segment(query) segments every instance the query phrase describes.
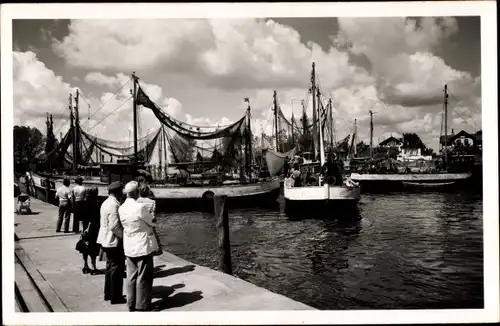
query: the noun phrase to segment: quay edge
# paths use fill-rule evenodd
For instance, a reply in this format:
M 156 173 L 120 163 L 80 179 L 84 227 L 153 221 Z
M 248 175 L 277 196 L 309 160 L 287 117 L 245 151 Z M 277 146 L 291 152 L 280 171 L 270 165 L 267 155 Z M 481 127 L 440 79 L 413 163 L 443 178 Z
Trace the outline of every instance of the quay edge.
M 103 300 L 102 294 L 104 283 L 104 275 L 81 274 L 81 255 L 73 249 L 80 235 L 76 234 L 55 234 L 54 229 L 57 217 L 57 207 L 32 198 L 32 207 L 33 215 L 16 215 L 15 219 L 16 225 L 15 230 L 17 241 L 17 254 L 23 251 L 22 257 L 28 257 L 36 268 L 23 268 L 27 271 L 37 270 L 41 276 L 32 277 L 44 300 L 49 303 L 50 307 L 54 312 L 63 311 L 81 312 L 100 311 L 127 311 L 126 305 L 111 305 Z M 163 255 L 155 257 L 154 303 L 159 300 L 158 305 L 165 311 L 198 311 L 289 310 L 316 310 L 311 307 L 229 275 L 192 263 L 165 251 Z M 103 270 L 106 262 L 98 262 L 98 268 Z M 60 298 L 59 304 L 50 304 L 55 298 Z M 20 282 L 21 275 L 15 274 L 15 282 Z M 46 280 L 46 284 L 38 284 L 40 279 Z M 28 294 L 20 292 L 22 297 Z

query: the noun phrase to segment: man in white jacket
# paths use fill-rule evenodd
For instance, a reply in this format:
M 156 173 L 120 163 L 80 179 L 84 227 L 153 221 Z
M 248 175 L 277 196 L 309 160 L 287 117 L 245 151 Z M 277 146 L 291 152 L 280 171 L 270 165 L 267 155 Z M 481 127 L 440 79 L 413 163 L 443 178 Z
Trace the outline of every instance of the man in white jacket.
M 125 272 L 125 259 L 123 251 L 123 228 L 121 224 L 118 211 L 120 204 L 120 199 L 123 187 L 120 181 L 111 183 L 108 187 L 109 196 L 102 204 L 100 210 L 100 227 L 97 240 L 97 243 L 101 244 L 103 250 L 106 256 L 106 267 L 104 291 L 104 300 L 111 300 L 111 304 L 121 304 L 126 303 L 123 293 L 123 276 Z
M 127 197 L 124 203 L 120 206 L 119 211 L 120 220 L 123 226 L 124 232 L 124 250 L 126 258 L 127 272 L 127 302 L 129 311 L 151 311 L 151 306 L 153 279 L 153 253 L 159 248 L 155 237 L 153 233 L 153 217 L 147 206 L 136 201 L 139 196 L 138 182 L 132 181 L 125 185 L 123 192 Z

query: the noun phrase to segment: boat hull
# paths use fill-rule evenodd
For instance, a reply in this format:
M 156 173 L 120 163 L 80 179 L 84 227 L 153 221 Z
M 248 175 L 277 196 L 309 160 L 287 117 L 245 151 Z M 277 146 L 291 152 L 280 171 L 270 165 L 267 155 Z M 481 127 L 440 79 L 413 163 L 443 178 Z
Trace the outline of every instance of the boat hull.
M 405 191 L 413 191 L 417 189 L 424 189 L 427 191 L 438 191 L 448 189 L 459 189 L 471 180 L 471 173 L 445 173 L 397 174 L 363 174 L 353 173 L 349 176 L 352 180 L 360 184 L 364 192 L 382 192 Z M 441 187 L 442 184 L 448 184 L 453 182 L 453 186 L 449 187 Z M 416 187 L 415 184 L 420 184 L 420 187 Z
M 343 218 L 350 218 L 357 215 L 357 208 L 360 197 L 360 187 L 332 186 L 326 186 L 316 186 L 284 188 L 285 214 L 290 217 L 320 217 Z
M 229 208 L 250 207 L 268 207 L 274 205 L 278 205 L 277 200 L 280 194 L 280 183 L 278 179 L 249 184 L 224 185 L 211 187 L 207 186 L 186 186 L 164 185 L 151 185 L 150 187 L 155 196 L 158 211 L 194 211 L 198 210 L 209 211 L 213 210 L 213 196 L 225 195 L 228 199 L 227 203 Z M 98 190 L 98 195 L 101 200 L 108 196 L 107 184 L 101 182 L 97 180 L 85 180 L 84 185 L 88 187 L 96 187 Z M 37 198 L 46 201 L 45 188 L 42 184 L 45 179 L 37 175 L 33 174 L 33 178 L 35 186 Z M 62 186 L 62 179 L 53 179 L 54 186 L 51 190 L 51 203 L 55 198 L 55 190 Z M 74 188 L 74 183 L 71 183 L 70 188 Z

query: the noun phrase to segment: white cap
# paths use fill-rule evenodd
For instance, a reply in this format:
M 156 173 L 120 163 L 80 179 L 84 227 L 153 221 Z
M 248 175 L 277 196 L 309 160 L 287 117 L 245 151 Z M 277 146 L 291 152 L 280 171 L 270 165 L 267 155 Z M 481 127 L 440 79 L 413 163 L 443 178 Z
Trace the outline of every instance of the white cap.
M 137 190 L 138 188 L 138 183 L 135 181 L 131 181 L 127 183 L 124 188 L 123 191 L 124 194 L 127 194 Z

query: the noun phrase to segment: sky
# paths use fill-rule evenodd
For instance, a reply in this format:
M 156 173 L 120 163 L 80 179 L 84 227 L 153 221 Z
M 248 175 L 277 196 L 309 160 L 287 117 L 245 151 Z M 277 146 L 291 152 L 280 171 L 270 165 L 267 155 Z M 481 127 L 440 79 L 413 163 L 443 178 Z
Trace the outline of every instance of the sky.
M 441 129 L 443 106 L 443 88 L 446 83 L 450 92 L 448 120 L 449 130 L 473 132 L 481 128 L 481 70 L 480 17 L 457 17 L 339 18 L 293 18 L 98 20 L 13 20 L 14 91 L 14 124 L 35 126 L 45 133 L 46 112 L 53 114 L 56 136 L 67 131 L 69 124 L 68 96 L 78 89 L 82 95 L 79 102 L 81 124 L 83 129 L 104 139 L 124 141 L 129 139 L 132 126 L 132 101 L 128 100 L 132 86 L 130 75 L 134 70 L 147 93 L 164 110 L 178 119 L 197 125 L 225 125 L 242 117 L 247 106 L 242 99 L 249 97 L 252 109 L 252 130 L 258 134 L 271 131 L 273 90 L 277 91 L 281 107 L 286 116 L 301 115 L 300 100 L 306 99 L 312 62 L 315 62 L 319 81 L 324 97 L 333 99 L 336 137 L 339 141 L 353 130 L 353 119 L 357 119 L 358 140 L 369 141 L 369 110 L 373 110 L 374 144 L 390 136 L 400 136 L 405 132 L 416 132 L 428 147 L 437 150 Z M 141 107 L 141 135 L 158 128 L 159 123 L 148 109 Z

